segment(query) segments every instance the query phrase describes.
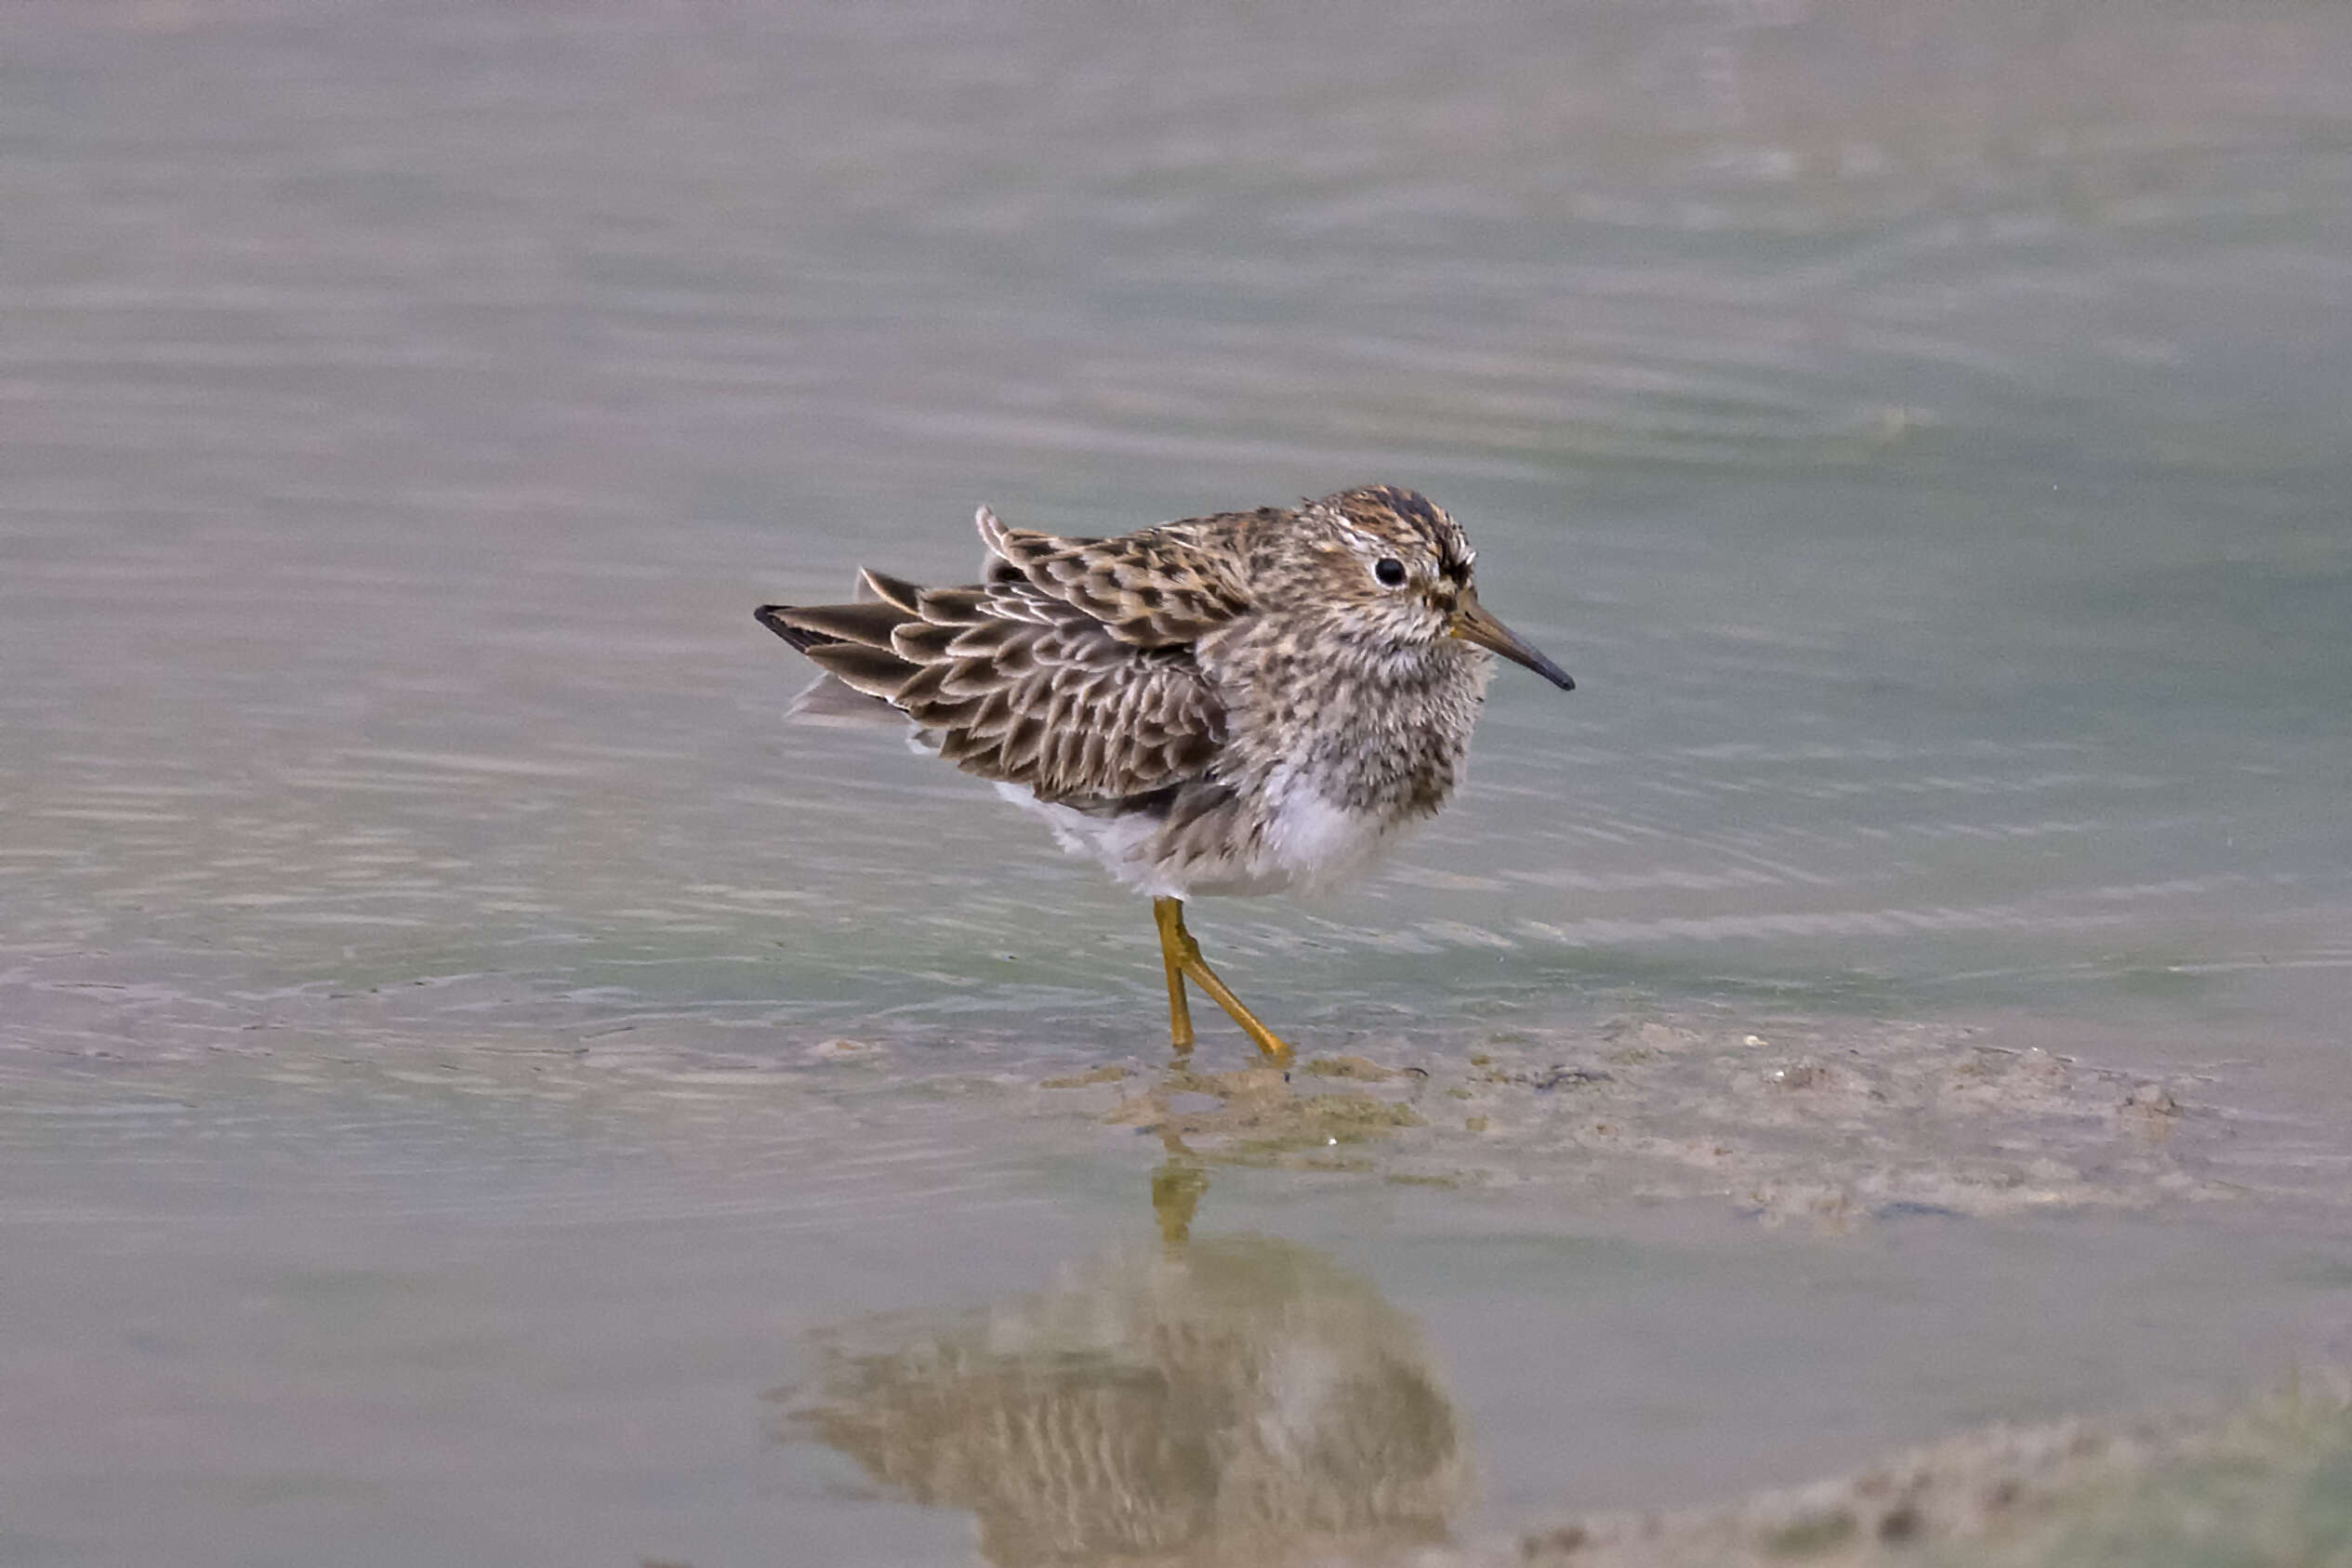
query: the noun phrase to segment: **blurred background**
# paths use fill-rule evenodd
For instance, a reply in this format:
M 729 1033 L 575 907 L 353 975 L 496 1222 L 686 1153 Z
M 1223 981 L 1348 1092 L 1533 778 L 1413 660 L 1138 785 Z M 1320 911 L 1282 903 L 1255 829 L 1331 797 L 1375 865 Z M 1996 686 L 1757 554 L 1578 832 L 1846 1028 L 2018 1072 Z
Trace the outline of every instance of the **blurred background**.
M 1550 1506 L 1670 1505 L 1804 1475 L 1962 1424 L 2198 1392 L 2344 1348 L 2351 1268 L 2336 1234 L 2352 895 L 2352 13 L 2333 5 L 1731 0 L 1524 6 L 795 5 L 777 0 L 18 0 L 0 14 L 0 1561 L 125 1562 L 1279 1561 L 1289 1538 L 1374 1555 L 1526 1528 Z M 2143 1193 L 2050 1220 L 1883 1217 L 1863 1238 L 1763 1229 L 1736 1192 L 1588 1202 L 1554 1157 L 1421 1148 L 1458 1186 L 1254 1166 L 1219 1175 L 1199 1223 L 1262 1236 L 1172 1284 L 1148 1196 L 1164 1142 L 1051 1108 L 1058 1075 L 1158 1070 L 1160 983 L 1143 908 L 971 783 L 876 734 L 784 726 L 803 667 L 749 617 L 757 602 L 839 597 L 858 563 L 934 579 L 971 573 L 981 501 L 1016 525 L 1094 534 L 1377 481 L 1424 489 L 1472 532 L 1487 603 L 1579 679 L 1573 697 L 1502 672 L 1463 797 L 1379 880 L 1332 900 L 1202 904 L 1194 924 L 1244 996 L 1307 1048 L 1446 1064 L 1507 1046 L 1566 1061 L 1622 1019 L 1804 1042 L 1944 1029 L 2174 1086 L 2213 1142 L 2195 1181 L 2270 1195 L 2187 1223 Z M 852 1404 L 887 1384 L 942 1455 L 1072 1319 L 1148 1324 L 1362 1298 L 1420 1460 L 1394 1510 L 1337 1514 L 1150 1506 L 1150 1542 L 1005 1523 L 1011 1493 L 910 1481 Z M 1000 1313 L 903 1325 L 849 1361 L 819 1331 L 881 1311 Z M 1301 1377 L 1280 1335 L 1248 1331 L 1228 1358 L 1259 1391 Z M 1121 1483 L 1214 1489 L 1217 1438 Z M 1986 1147 L 2098 1177 L 2099 1158 L 1990 1130 Z

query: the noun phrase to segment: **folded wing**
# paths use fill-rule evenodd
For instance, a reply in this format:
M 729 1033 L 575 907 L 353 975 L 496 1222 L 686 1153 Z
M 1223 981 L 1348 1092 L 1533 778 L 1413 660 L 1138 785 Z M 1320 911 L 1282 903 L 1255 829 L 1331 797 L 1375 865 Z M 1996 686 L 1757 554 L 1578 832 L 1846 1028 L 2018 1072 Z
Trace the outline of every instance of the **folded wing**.
M 1028 787 L 1041 799 L 1082 806 L 1145 796 L 1204 774 L 1224 737 L 1224 714 L 1185 641 L 1137 642 L 1076 602 L 1040 586 L 1027 574 L 1007 569 L 982 585 L 930 589 L 877 573 L 863 574 L 872 601 L 833 606 L 763 606 L 758 618 L 843 683 L 901 709 L 953 761 L 969 772 Z

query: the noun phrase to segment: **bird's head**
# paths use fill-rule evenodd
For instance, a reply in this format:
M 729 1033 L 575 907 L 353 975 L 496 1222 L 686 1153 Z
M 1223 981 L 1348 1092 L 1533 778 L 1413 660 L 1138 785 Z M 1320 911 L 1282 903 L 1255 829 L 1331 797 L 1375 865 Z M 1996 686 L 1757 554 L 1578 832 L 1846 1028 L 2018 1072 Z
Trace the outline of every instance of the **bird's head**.
M 1487 649 L 1539 673 L 1564 691 L 1574 689 L 1573 679 L 1482 607 L 1474 587 L 1474 552 L 1452 516 L 1416 492 L 1386 484 L 1342 491 L 1302 507 L 1296 523 L 1270 545 L 1275 559 L 1262 561 L 1256 575 L 1279 599 L 1340 618 L 1372 639 L 1398 651 L 1441 649 L 1449 638 Z

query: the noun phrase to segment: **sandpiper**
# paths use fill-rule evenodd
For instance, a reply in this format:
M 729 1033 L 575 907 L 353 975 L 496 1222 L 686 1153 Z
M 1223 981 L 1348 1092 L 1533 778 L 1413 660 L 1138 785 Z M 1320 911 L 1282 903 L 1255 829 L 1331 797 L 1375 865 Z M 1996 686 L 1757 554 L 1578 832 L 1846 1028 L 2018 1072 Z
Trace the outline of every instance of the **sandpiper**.
M 1363 868 L 1409 827 L 1433 816 L 1458 786 L 1495 652 L 1572 691 L 1573 679 L 1483 608 L 1473 588 L 1473 552 L 1454 519 L 1415 491 L 1375 484 L 1299 506 L 1187 519 L 1109 538 L 1060 536 L 1006 527 L 984 506 L 975 520 L 988 554 L 980 584 L 929 588 L 871 570 L 861 572 L 858 603 L 759 608 L 757 619 L 820 665 L 833 685 L 904 713 L 919 743 L 1046 819 L 1065 850 L 1096 859 L 1119 881 L 1151 897 L 1162 949 L 1175 1048 L 1194 1046 L 1186 980 L 1214 998 L 1269 1059 L 1287 1061 L 1290 1049 L 1214 974 L 1183 921 L 1183 900 L 1196 894 L 1259 894 L 1329 882 Z

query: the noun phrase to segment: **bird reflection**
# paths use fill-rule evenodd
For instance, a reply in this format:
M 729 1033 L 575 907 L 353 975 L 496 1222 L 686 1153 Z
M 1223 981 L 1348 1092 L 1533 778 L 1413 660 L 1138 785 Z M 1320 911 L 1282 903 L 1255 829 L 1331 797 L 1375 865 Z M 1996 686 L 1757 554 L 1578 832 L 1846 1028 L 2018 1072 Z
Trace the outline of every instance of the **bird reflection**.
M 1442 1539 L 1469 1486 L 1461 1429 L 1412 1321 L 1382 1301 L 1370 1285 L 1311 1249 L 1261 1235 L 1190 1237 L 1208 1176 L 1179 1146 L 1151 1180 L 1161 1245 L 1113 1253 L 1066 1269 L 1048 1288 L 993 1309 L 927 1324 L 892 1317 L 825 1336 L 813 1390 L 794 1397 L 782 1435 L 814 1438 L 852 1458 L 874 1479 L 917 1503 L 968 1509 L 977 1516 L 981 1557 L 1000 1568 L 1072 1564 L 1152 1564 L 1156 1568 L 1271 1567 L 1345 1553 L 1351 1561 L 1382 1562 Z

